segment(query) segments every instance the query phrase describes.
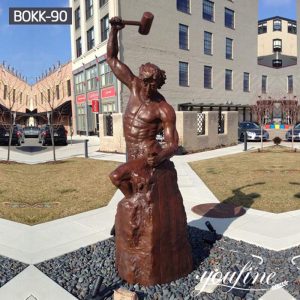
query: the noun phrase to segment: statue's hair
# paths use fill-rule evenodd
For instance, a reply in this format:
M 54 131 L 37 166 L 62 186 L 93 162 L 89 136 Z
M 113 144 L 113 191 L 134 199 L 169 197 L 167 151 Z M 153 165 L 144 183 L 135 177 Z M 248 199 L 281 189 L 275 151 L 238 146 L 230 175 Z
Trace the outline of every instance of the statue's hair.
M 158 89 L 159 89 L 165 84 L 166 78 L 165 71 L 160 69 L 159 67 L 149 62 L 148 63 L 141 65 L 139 69 L 139 78 L 144 81 L 149 81 L 147 80 L 152 79 L 156 81 L 157 83 Z

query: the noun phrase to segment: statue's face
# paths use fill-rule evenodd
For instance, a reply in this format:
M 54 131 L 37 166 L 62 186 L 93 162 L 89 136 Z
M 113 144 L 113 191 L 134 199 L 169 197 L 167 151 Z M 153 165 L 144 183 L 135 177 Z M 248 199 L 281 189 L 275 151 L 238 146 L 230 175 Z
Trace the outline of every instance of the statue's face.
M 152 78 L 150 79 L 143 80 L 144 84 L 144 87 L 147 95 L 150 96 L 157 92 L 158 87 L 157 82 L 153 79 Z

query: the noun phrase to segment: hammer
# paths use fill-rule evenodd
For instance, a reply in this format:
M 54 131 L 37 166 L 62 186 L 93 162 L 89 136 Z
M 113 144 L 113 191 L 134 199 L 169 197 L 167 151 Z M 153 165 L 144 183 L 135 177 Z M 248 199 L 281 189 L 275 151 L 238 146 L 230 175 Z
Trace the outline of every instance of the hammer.
M 126 25 L 130 25 L 139 26 L 139 33 L 143 35 L 147 35 L 149 32 L 153 21 L 154 15 L 150 12 L 144 12 L 143 17 L 142 15 L 141 21 L 134 21 L 126 20 L 122 20 L 122 24 Z M 110 23 L 112 23 L 111 20 Z

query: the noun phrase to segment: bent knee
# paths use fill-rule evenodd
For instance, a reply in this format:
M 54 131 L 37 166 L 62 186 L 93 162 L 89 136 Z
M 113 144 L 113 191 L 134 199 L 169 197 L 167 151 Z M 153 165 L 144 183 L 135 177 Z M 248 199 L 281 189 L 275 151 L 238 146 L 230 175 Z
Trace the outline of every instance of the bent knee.
M 117 186 L 119 185 L 121 180 L 120 181 L 120 177 L 119 174 L 115 171 L 113 171 L 109 176 L 109 177 L 113 184 Z

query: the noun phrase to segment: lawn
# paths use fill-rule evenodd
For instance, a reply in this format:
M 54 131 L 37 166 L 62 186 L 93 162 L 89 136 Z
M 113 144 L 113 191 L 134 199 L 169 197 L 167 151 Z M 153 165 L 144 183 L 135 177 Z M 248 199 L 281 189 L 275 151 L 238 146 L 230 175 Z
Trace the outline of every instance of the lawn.
M 193 169 L 201 178 L 219 200 L 220 202 L 227 203 L 249 207 L 260 210 L 278 213 L 300 209 L 300 153 L 293 152 L 283 147 L 271 147 L 260 153 L 256 151 L 226 156 L 218 158 L 194 162 L 190 164 Z M 199 197 L 204 197 L 200 194 Z
M 82 212 L 102 207 L 107 205 L 116 190 L 109 180 L 108 174 L 120 164 L 113 162 L 78 158 L 54 163 L 47 163 L 35 165 L 18 164 L 16 163 L 8 164 L 0 163 L 0 217 L 14 221 L 27 224 L 32 225 L 76 214 Z

